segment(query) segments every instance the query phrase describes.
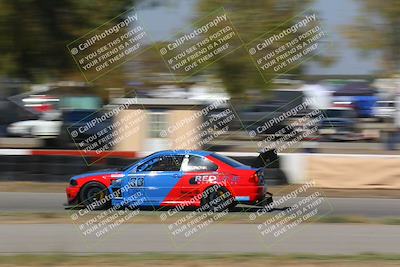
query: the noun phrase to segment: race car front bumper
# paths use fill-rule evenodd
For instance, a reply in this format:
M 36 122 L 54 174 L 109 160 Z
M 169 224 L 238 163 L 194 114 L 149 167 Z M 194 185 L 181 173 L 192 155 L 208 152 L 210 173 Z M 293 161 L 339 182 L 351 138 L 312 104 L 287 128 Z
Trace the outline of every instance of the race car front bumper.
M 70 186 L 66 188 L 67 201 L 67 205 L 64 206 L 73 206 L 77 205 L 79 201 L 79 197 L 78 197 L 80 189 L 79 187 L 74 186 Z

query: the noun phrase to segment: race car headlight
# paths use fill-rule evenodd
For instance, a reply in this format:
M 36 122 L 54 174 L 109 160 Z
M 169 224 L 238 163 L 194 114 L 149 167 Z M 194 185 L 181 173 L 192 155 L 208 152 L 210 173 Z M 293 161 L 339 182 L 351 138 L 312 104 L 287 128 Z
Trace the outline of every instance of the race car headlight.
M 71 179 L 70 182 L 71 187 L 72 186 L 76 186 L 78 184 L 76 180 L 75 179 Z

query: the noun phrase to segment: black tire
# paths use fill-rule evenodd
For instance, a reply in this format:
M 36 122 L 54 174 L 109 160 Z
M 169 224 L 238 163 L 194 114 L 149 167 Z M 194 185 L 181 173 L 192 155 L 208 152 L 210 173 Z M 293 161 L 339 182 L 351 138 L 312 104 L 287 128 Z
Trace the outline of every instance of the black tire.
M 227 209 L 229 210 L 233 209 L 236 205 L 237 203 L 235 202 L 233 197 L 229 190 L 224 187 L 221 186 L 214 189 L 213 188 L 213 187 L 208 188 L 203 194 L 202 203 L 202 209 L 207 210 L 215 212 L 219 212 L 223 211 Z
M 109 193 L 107 187 L 100 183 L 96 182 L 90 182 L 83 186 L 83 187 L 80 191 L 80 203 L 82 203 L 85 207 L 89 207 L 92 210 L 101 210 L 106 208 L 110 206 L 110 201 L 105 198 L 107 197 L 108 199 Z
M 275 209 L 272 195 L 270 195 L 272 196 L 268 198 L 264 201 L 263 205 L 266 210 L 266 211 L 270 212 L 274 210 Z

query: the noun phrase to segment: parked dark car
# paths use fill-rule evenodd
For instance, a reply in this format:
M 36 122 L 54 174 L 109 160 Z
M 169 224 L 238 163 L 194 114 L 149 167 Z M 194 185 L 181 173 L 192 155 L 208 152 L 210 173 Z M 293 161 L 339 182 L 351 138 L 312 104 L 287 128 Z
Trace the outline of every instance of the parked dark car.
M 104 118 L 103 111 L 92 110 L 83 110 L 63 110 L 63 122 L 60 137 L 60 144 L 65 147 L 75 147 L 74 143 L 77 144 L 85 140 L 91 136 L 96 134 L 106 128 L 112 124 L 112 118 L 104 120 L 99 120 L 95 123 L 91 123 L 94 119 L 99 118 Z M 73 137 L 73 136 L 74 131 L 77 135 Z
M 304 109 L 297 109 L 295 113 L 285 117 L 283 121 L 280 116 L 304 104 L 305 97 L 302 91 L 294 90 L 274 90 L 271 99 L 260 101 L 250 106 L 242 108 L 239 112 L 239 117 L 241 122 L 244 126 L 245 130 L 250 131 L 255 131 L 258 136 L 275 134 L 281 130 L 290 123 L 290 121 L 303 116 L 310 111 L 307 107 Z
M 321 141 L 354 141 L 363 139 L 362 135 L 359 132 L 358 134 L 355 126 L 357 121 L 356 119 L 357 115 L 353 109 L 347 108 L 333 108 L 331 109 L 323 110 L 324 118 L 320 121 L 318 129 L 318 133 Z

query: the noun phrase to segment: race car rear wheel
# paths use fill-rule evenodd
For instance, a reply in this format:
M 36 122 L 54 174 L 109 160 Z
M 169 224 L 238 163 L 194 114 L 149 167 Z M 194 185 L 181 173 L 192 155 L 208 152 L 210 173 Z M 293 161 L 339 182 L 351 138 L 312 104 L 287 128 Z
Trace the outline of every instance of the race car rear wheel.
M 209 210 L 215 212 L 219 212 L 227 209 L 229 210 L 235 207 L 237 205 L 236 204 L 232 195 L 229 190 L 224 187 L 221 186 L 213 190 L 206 190 L 203 195 L 202 206 L 204 210 Z
M 110 202 L 108 198 L 109 193 L 107 187 L 100 183 L 96 182 L 89 182 L 81 189 L 80 194 L 80 201 L 83 205 L 92 210 L 99 210 L 107 208 L 110 204 Z

